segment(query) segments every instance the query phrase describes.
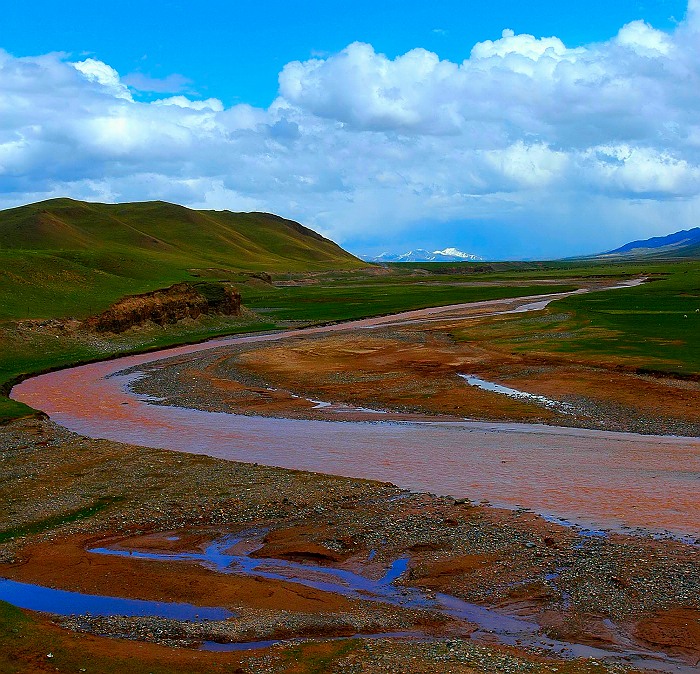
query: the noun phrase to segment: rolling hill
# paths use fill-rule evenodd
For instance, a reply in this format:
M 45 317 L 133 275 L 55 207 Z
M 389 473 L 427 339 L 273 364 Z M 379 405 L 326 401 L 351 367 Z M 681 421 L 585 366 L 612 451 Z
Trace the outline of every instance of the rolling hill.
M 139 203 L 111 204 L 88 203 L 69 199 L 54 199 L 0 212 L 0 247 L 7 249 L 42 250 L 92 250 L 119 247 L 147 252 L 154 255 L 179 255 L 222 263 L 236 268 L 287 269 L 297 266 L 307 267 L 354 266 L 362 263 L 334 243 L 298 223 L 268 213 L 234 213 L 227 211 L 199 211 L 160 201 Z
M 600 254 L 598 258 L 629 258 L 640 257 L 658 259 L 700 258 L 700 227 L 687 230 L 679 231 L 669 235 L 630 242 L 616 249 Z
M 144 292 L 185 280 L 229 277 L 236 272 L 276 272 L 357 268 L 367 265 L 326 238 L 296 222 L 272 214 L 195 210 L 161 201 L 105 205 L 61 198 L 0 211 L 0 318 L 44 318 L 69 315 L 84 316 L 102 309 L 123 295 Z

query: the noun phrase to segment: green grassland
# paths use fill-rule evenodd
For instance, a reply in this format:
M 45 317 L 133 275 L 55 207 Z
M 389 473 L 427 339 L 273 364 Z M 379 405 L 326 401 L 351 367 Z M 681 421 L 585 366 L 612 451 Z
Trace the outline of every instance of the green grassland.
M 642 266 L 638 263 L 596 265 L 597 269 L 618 269 L 631 275 L 644 273 L 650 280 L 640 287 L 573 296 L 552 303 L 543 315 L 505 317 L 474 330 L 455 331 L 456 339 L 470 340 L 483 339 L 513 352 L 550 355 L 592 363 L 599 362 L 638 370 L 684 376 L 700 376 L 700 262 L 686 261 L 671 263 L 653 263 Z
M 568 298 L 556 304 L 556 311 L 571 312 L 574 319 L 580 326 L 577 337 L 566 344 L 557 345 L 560 351 L 572 353 L 577 351 L 602 357 L 617 356 L 642 363 L 639 367 L 688 374 L 700 374 L 700 262 L 680 263 L 658 266 L 659 277 L 647 284 L 619 292 L 602 293 Z M 594 331 L 598 333 L 594 336 L 586 333 Z
M 229 276 L 237 271 L 260 272 L 361 269 L 365 264 L 330 241 L 297 223 L 270 214 L 197 211 L 162 202 L 127 204 L 93 204 L 65 199 L 55 199 L 0 212 L 0 318 L 50 318 L 71 315 L 81 318 L 104 309 L 122 296 L 151 290 L 194 278 L 213 279 Z
M 297 321 L 318 323 L 340 321 L 389 314 L 407 310 L 460 303 L 561 292 L 573 290 L 577 287 L 570 284 L 543 285 L 506 283 L 490 286 L 466 286 L 447 283 L 443 285 L 430 285 L 420 284 L 405 277 L 400 284 L 393 279 L 385 283 L 378 279 L 370 286 L 352 283 L 294 287 L 242 287 L 243 303 L 259 314 L 273 321 Z

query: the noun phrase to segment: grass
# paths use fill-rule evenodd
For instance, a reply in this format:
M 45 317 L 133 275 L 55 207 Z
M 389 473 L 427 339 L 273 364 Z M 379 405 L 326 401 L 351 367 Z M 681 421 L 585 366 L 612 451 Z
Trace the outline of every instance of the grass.
M 666 275 L 640 287 L 617 292 L 594 294 L 569 298 L 555 304 L 552 310 L 570 312 L 574 323 L 580 326 L 575 338 L 555 346 L 555 350 L 564 353 L 578 353 L 607 358 L 613 357 L 640 362 L 640 368 L 682 374 L 700 374 L 700 263 L 679 263 L 659 269 Z
M 297 270 L 340 268 L 358 268 L 366 265 L 331 241 L 297 223 L 270 214 L 258 213 L 232 213 L 228 211 L 199 211 L 164 202 L 113 204 L 98 204 L 65 199 L 54 199 L 0 212 L 0 247 L 7 249 L 91 251 L 140 251 L 155 259 L 161 257 L 204 261 L 237 269 Z
M 29 318 L 46 319 L 74 316 L 80 319 L 103 310 L 124 295 L 144 292 L 192 278 L 188 271 L 165 265 L 158 265 L 136 255 L 125 256 L 107 255 L 101 252 L 69 255 L 60 252 L 24 251 L 0 250 L 0 319 L 18 319 Z
M 371 285 L 356 285 L 352 284 L 292 287 L 242 288 L 243 304 L 272 320 L 281 321 L 327 322 L 348 320 L 434 306 L 568 291 L 576 288 L 571 285 L 507 285 L 491 286 L 429 285 L 405 279 L 401 284 L 392 279 L 389 283 L 378 280 Z
M 642 372 L 655 372 L 681 376 L 697 376 L 700 371 L 700 262 L 680 262 L 649 265 L 644 270 L 651 280 L 640 287 L 573 296 L 554 302 L 542 316 L 504 317 L 468 331 L 455 331 L 454 336 L 465 341 L 484 340 L 512 352 L 542 355 L 630 368 Z
M 88 506 L 65 513 L 49 517 L 42 520 L 0 531 L 0 544 L 17 537 L 39 533 L 81 520 L 89 518 L 100 512 L 108 507 L 113 503 L 122 499 L 117 497 L 103 497 Z

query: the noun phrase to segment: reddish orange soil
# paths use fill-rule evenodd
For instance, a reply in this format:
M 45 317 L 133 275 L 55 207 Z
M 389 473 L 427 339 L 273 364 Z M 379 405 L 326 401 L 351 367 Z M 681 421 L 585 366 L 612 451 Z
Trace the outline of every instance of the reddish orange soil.
M 685 657 L 696 665 L 700 666 L 700 611 L 695 609 L 675 608 L 660 612 L 637 623 L 634 632 L 635 636 L 643 642 L 655 648 Z
M 520 390 L 558 400 L 571 396 L 583 396 L 602 406 L 625 407 L 638 416 L 661 417 L 700 425 L 700 408 L 697 404 L 700 383 L 642 376 L 599 365 L 571 364 L 556 358 L 526 356 L 500 352 L 482 344 L 451 342 L 431 328 L 426 339 L 404 329 L 400 339 L 355 333 L 294 342 L 289 345 L 268 345 L 230 358 L 230 365 L 257 375 L 275 387 L 329 401 L 342 401 L 364 406 L 497 420 L 562 422 L 562 415 L 557 412 L 472 387 L 456 377 L 456 373 L 471 374 Z M 228 397 L 227 392 L 244 388 L 226 378 L 227 358 L 222 357 L 203 372 L 204 384 L 234 407 L 259 411 L 267 405 L 264 400 L 249 408 L 244 399 Z M 268 393 L 271 402 L 276 401 L 267 413 L 278 413 L 282 408 L 283 392 Z M 310 409 L 313 405 L 304 401 L 286 400 L 287 406 Z M 600 421 L 602 427 L 606 422 L 603 410 Z
M 359 552 L 354 540 L 343 541 L 347 547 L 344 553 L 332 550 L 309 539 L 317 538 L 325 526 L 313 526 L 293 527 L 272 531 L 265 537 L 263 547 L 252 553 L 253 557 L 285 559 L 303 561 L 340 562 Z

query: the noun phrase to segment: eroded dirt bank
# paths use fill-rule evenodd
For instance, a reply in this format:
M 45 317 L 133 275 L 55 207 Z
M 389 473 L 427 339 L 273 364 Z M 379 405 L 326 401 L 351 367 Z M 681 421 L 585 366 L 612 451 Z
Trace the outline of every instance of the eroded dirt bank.
M 448 498 L 405 492 L 390 485 L 257 466 L 83 438 L 47 422 L 27 421 L 0 429 L 4 480 L 0 488 L 0 576 L 67 590 L 225 607 L 238 614 L 220 627 L 152 619 L 63 619 L 33 623 L 39 651 L 5 640 L 21 671 L 62 671 L 84 662 L 98 663 L 108 653 L 150 665 L 158 661 L 163 671 L 210 671 L 224 663 L 248 671 L 312 671 L 310 664 L 323 662 L 323 671 L 427 671 L 580 672 L 618 671 L 618 665 L 571 662 L 468 638 L 475 625 L 436 612 L 343 596 L 294 582 L 219 572 L 196 563 L 99 555 L 89 551 L 97 545 L 152 552 L 199 552 L 211 539 L 255 527 L 264 530 L 262 545 L 252 553 L 257 559 L 284 560 L 359 573 L 377 580 L 398 558 L 407 558 L 408 567 L 397 584 L 453 596 L 532 620 L 554 638 L 624 651 L 662 651 L 687 667 L 697 665 L 700 655 L 697 627 L 700 616 L 700 554 L 697 548 L 678 543 L 615 535 L 593 536 L 540 520 L 530 513 L 474 506 Z M 401 632 L 419 633 L 430 641 L 330 641 L 236 653 L 206 653 L 190 650 L 203 641 L 249 641 L 295 637 L 330 637 Z M 45 643 L 56 644 L 48 666 Z M 120 642 L 98 638 L 91 633 L 120 637 Z

